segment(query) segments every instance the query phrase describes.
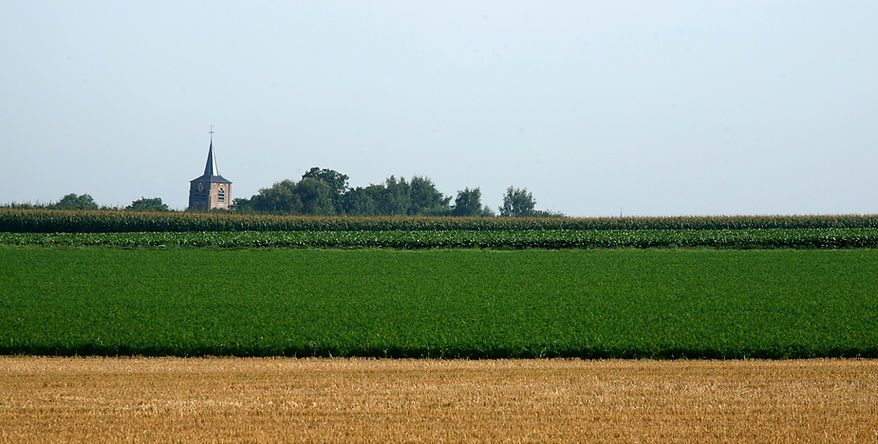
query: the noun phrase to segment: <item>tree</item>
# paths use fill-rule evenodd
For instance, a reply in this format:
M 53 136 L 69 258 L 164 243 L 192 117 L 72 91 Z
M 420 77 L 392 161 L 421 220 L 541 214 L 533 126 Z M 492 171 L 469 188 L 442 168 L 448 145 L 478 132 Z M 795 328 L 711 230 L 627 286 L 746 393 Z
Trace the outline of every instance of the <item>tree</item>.
M 503 200 L 503 206 L 499 208 L 501 216 L 529 216 L 535 214 L 534 209 L 536 203 L 532 195 L 526 188 L 522 189 L 514 188 L 511 185 L 507 190 Z
M 232 211 L 244 213 L 250 213 L 255 211 L 253 204 L 250 199 L 246 198 L 233 198 L 232 204 L 230 208 Z
M 98 207 L 93 198 L 88 194 L 79 195 L 72 193 L 64 196 L 52 207 L 59 209 L 79 209 L 96 210 Z
M 381 185 L 371 185 L 365 188 L 359 187 L 348 190 L 343 197 L 343 209 L 345 214 L 354 215 L 378 215 L 378 202 L 384 192 L 384 187 Z
M 302 203 L 302 208 L 301 212 L 305 214 L 324 215 L 330 215 L 336 213 L 335 205 L 333 201 L 333 193 L 329 184 L 322 180 L 311 178 L 306 178 L 295 185 L 295 191 Z
M 384 191 L 381 195 L 377 203 L 378 209 L 378 213 L 382 215 L 406 215 L 411 204 L 411 187 L 403 176 L 398 181 L 393 175 L 385 181 Z
M 124 209 L 135 211 L 169 211 L 168 205 L 162 202 L 162 199 L 158 197 L 150 198 L 141 197 L 140 199 L 134 201 Z
M 466 188 L 463 190 L 458 192 L 452 211 L 452 215 L 457 216 L 475 216 L 482 215 L 483 211 L 481 201 L 481 190 L 477 187 L 473 189 Z
M 258 193 L 250 198 L 250 204 L 253 210 L 258 212 L 279 213 L 290 213 L 294 214 L 301 213 L 303 208 L 303 203 L 296 190 L 296 184 L 288 179 L 275 183 L 271 187 L 260 189 Z
M 278 182 L 267 188 L 260 189 L 257 194 L 248 199 L 235 199 L 232 206 L 236 211 L 245 212 L 257 212 L 291 214 L 312 214 L 327 215 L 336 214 L 336 209 L 334 205 L 332 191 L 329 184 L 322 180 L 308 177 L 296 183 L 289 179 Z
M 438 214 L 447 213 L 449 207 L 450 197 L 446 197 L 440 192 L 429 178 L 424 177 L 414 176 L 409 183 L 410 191 L 410 205 L 406 214 L 413 215 Z
M 329 187 L 332 201 L 335 212 L 342 213 L 344 209 L 344 195 L 349 189 L 348 181 L 349 177 L 346 175 L 330 169 L 322 169 L 317 167 L 313 167 L 303 175 L 301 180 L 310 179 L 315 179 L 325 182 Z

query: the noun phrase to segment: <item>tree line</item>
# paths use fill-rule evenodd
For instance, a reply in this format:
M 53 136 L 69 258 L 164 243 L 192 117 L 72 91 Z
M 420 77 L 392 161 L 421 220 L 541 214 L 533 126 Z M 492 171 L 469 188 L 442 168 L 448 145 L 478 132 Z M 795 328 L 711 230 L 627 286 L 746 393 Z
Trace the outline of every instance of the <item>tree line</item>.
M 314 167 L 307 171 L 298 182 L 287 179 L 261 189 L 252 197 L 233 199 L 232 211 L 283 214 L 382 216 L 413 215 L 446 216 L 495 216 L 491 208 L 481 202 L 481 191 L 478 187 L 461 189 L 454 197 L 443 195 L 429 177 L 414 176 L 407 180 L 403 177 L 390 176 L 382 184 L 374 184 L 364 187 L 349 187 L 349 176 L 330 169 Z M 547 212 L 535 210 L 536 202 L 532 194 L 525 189 L 509 187 L 504 195 L 503 204 L 498 210 L 501 216 L 529 216 L 554 215 Z
M 104 206 L 99 206 L 91 195 L 86 193 L 82 194 L 71 193 L 64 196 L 57 202 L 45 204 L 21 203 L 13 203 L 0 206 L 6 208 L 14 208 L 31 209 L 38 208 L 68 210 L 118 210 L 119 208 Z M 141 197 L 124 208 L 125 210 L 138 211 L 173 211 L 162 200 L 159 196 L 151 198 Z
M 452 197 L 442 194 L 428 177 L 414 176 L 407 180 L 403 177 L 390 176 L 382 184 L 372 184 L 365 187 L 349 187 L 349 176 L 330 169 L 314 167 L 304 173 L 298 182 L 288 179 L 277 182 L 248 198 L 235 198 L 231 207 L 232 212 L 313 215 L 396 216 L 409 215 L 444 216 L 493 216 L 497 214 L 488 206 L 482 204 L 481 188 L 465 188 Z M 527 189 L 509 186 L 503 197 L 503 205 L 498 208 L 499 216 L 560 216 L 560 214 L 537 210 L 535 198 Z M 119 209 L 99 206 L 91 195 L 70 193 L 62 197 L 58 202 L 47 204 L 10 204 L 4 206 L 16 208 L 44 208 L 78 210 Z M 123 209 L 134 211 L 171 211 L 160 197 L 141 197 Z

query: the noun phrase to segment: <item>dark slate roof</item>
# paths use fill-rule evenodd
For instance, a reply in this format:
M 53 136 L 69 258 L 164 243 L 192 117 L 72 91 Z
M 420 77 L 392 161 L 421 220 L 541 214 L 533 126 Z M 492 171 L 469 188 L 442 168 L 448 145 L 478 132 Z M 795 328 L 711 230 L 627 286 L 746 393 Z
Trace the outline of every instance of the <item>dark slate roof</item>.
M 203 175 L 192 180 L 189 182 L 201 182 L 224 183 L 232 184 L 232 182 L 219 175 L 217 170 L 216 163 L 214 159 L 212 144 L 212 140 L 211 138 L 208 156 Z
M 189 181 L 191 182 L 203 182 L 220 183 L 224 183 L 231 184 L 232 182 L 222 176 L 218 175 L 213 175 L 209 176 L 207 175 L 203 175 Z

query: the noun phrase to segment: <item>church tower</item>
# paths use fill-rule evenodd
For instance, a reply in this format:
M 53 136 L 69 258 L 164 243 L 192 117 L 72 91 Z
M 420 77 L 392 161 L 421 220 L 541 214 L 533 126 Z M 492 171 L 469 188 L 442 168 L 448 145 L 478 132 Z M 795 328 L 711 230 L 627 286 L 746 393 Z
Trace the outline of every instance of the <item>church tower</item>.
M 215 209 L 227 209 L 230 207 L 232 198 L 231 189 L 232 182 L 219 175 L 217 169 L 212 144 L 213 131 L 211 128 L 210 135 L 211 135 L 208 156 L 203 175 L 200 176 L 190 181 L 189 202 L 188 210 L 193 211 L 205 211 Z

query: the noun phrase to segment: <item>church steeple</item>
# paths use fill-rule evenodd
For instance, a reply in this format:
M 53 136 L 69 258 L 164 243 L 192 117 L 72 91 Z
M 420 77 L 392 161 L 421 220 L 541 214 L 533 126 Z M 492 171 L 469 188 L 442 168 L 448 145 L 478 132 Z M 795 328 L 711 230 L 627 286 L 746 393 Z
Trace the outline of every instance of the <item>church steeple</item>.
M 207 159 L 205 166 L 203 175 L 190 181 L 189 210 L 207 210 L 219 208 L 228 209 L 231 201 L 231 186 L 232 182 L 219 175 L 213 150 L 213 128 L 211 125 L 210 136 L 210 141 Z

